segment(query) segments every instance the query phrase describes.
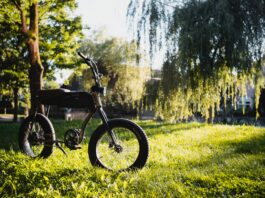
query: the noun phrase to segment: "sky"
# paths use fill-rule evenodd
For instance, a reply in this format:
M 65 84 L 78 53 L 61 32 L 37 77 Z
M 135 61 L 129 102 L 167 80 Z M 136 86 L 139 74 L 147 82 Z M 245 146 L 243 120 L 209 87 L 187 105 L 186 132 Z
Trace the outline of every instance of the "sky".
M 83 26 L 88 26 L 92 30 L 98 30 L 103 28 L 107 36 L 115 37 L 119 37 L 124 39 L 129 40 L 129 35 L 127 31 L 126 17 L 127 7 L 130 0 L 77 0 L 78 4 L 78 9 L 76 10 L 76 14 L 82 17 Z M 63 84 L 64 80 L 68 78 L 71 74 L 73 70 L 61 70 L 55 73 L 56 81 L 61 85 Z M 88 32 L 83 32 L 86 33 Z
M 78 14 L 82 15 L 83 25 L 87 25 L 93 30 L 99 29 L 103 27 L 105 27 L 107 32 L 106 33 L 110 36 L 121 37 L 125 39 L 130 39 L 127 37 L 127 33 L 126 14 L 128 5 L 130 1 L 131 0 L 77 0 L 78 4 L 78 8 L 77 13 Z

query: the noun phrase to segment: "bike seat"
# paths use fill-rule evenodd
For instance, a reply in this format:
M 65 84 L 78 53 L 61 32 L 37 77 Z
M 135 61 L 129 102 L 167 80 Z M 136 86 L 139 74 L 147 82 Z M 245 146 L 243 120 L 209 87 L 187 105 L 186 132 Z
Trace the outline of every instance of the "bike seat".
M 40 90 L 38 95 L 40 100 L 42 104 L 54 105 L 58 105 L 60 103 L 61 97 L 66 93 L 71 91 L 67 89 L 52 89 L 50 90 Z
M 96 110 L 95 109 L 95 106 L 93 98 L 91 94 L 87 92 L 77 91 L 72 91 L 65 89 L 53 89 L 51 90 L 40 90 L 38 96 L 40 103 L 44 105 L 55 105 L 60 107 L 71 108 L 87 108 L 92 111 Z

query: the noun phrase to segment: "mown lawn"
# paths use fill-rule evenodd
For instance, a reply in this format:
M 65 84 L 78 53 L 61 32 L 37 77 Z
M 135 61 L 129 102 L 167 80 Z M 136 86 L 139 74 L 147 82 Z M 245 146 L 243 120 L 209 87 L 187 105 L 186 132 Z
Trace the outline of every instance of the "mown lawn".
M 60 150 L 56 149 L 53 155 L 47 159 L 30 159 L 19 152 L 17 146 L 17 137 L 18 125 L 1 123 L 0 128 L 0 197 L 117 197 L 236 197 L 265 197 L 265 128 L 246 126 L 209 125 L 196 123 L 182 124 L 168 124 L 149 121 L 145 122 L 138 122 L 145 130 L 149 138 L 150 144 L 150 157 L 145 168 L 136 172 L 126 172 L 116 173 L 92 167 L 88 160 L 87 140 L 83 145 L 83 149 L 76 151 L 68 151 L 68 157 L 64 156 Z M 55 128 L 60 137 L 69 127 L 78 128 L 78 122 L 65 123 L 61 121 L 55 121 Z M 97 119 L 91 125 L 87 132 L 89 133 L 94 129 L 98 123 Z

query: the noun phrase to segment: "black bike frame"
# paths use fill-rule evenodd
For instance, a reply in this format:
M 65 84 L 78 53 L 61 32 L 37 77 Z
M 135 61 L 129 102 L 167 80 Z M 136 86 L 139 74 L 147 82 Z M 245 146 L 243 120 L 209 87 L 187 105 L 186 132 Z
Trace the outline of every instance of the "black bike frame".
M 88 113 L 82 124 L 80 133 L 79 138 L 79 143 L 80 143 L 84 140 L 86 128 L 93 115 L 97 112 L 99 114 L 105 128 L 108 132 L 111 138 L 113 146 L 118 146 L 117 140 L 115 135 L 108 125 L 108 119 L 106 114 L 103 109 L 101 100 L 100 95 L 101 86 L 100 81 L 100 74 L 99 74 L 97 66 L 93 60 L 86 57 L 82 54 L 83 53 L 78 52 L 78 55 L 84 59 L 86 64 L 91 68 L 95 82 L 96 88 L 100 88 L 91 92 L 92 97 L 95 105 L 95 109 Z M 64 142 L 59 140 L 55 140 L 55 142 L 60 149 L 65 153 L 65 152 L 58 143 L 64 143 Z M 37 114 L 37 110 L 36 108 L 34 119 L 33 117 L 33 123 Z M 47 109 L 47 115 L 48 113 L 49 109 L 48 111 Z
M 101 100 L 100 95 L 101 94 L 96 91 L 94 91 L 90 94 L 92 95 L 95 106 L 95 111 L 89 112 L 82 124 L 79 141 L 80 144 L 83 140 L 85 135 L 85 130 L 87 125 L 93 116 L 97 111 L 103 123 L 111 138 L 112 142 L 114 145 L 114 146 L 118 145 L 116 137 L 112 130 L 110 128 L 108 124 L 108 119 L 106 114 L 103 109 Z M 85 57 L 82 53 L 78 52 L 78 55 L 83 58 L 86 64 L 91 68 L 95 82 L 96 87 L 101 87 L 100 81 L 100 77 L 101 77 L 98 71 L 97 65 L 95 63 L 92 59 Z

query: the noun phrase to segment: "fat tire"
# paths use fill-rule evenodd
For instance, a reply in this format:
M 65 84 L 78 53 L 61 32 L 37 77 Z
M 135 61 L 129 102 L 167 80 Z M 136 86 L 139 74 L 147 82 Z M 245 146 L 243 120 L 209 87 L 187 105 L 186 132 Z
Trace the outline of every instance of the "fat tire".
M 113 129 L 116 127 L 129 129 L 131 131 L 135 134 L 138 140 L 139 144 L 139 152 L 138 156 L 133 164 L 127 168 L 119 171 L 122 171 L 138 169 L 142 168 L 146 163 L 149 155 L 149 145 L 147 137 L 145 133 L 142 128 L 135 123 L 129 120 L 120 118 L 116 118 L 118 119 L 112 119 L 108 121 L 108 124 L 111 129 Z M 97 144 L 100 139 L 106 132 L 106 127 L 102 124 L 92 133 L 89 144 L 88 152 L 90 161 L 93 166 L 95 166 L 103 168 L 108 169 L 105 165 L 101 163 L 97 156 Z
M 29 116 L 21 123 L 18 136 L 19 146 L 20 150 L 27 155 L 33 157 L 37 157 L 46 158 L 50 156 L 52 154 L 53 150 L 53 143 L 55 140 L 55 134 L 54 129 L 50 121 L 47 117 L 42 114 L 37 113 L 35 117 L 34 115 Z M 44 132 L 44 135 L 46 135 L 46 139 L 48 143 L 49 144 L 45 144 L 40 154 L 39 155 L 35 155 L 31 149 L 30 145 L 27 138 L 28 138 L 28 130 L 29 124 L 33 121 L 39 123 L 39 124 L 42 128 Z

